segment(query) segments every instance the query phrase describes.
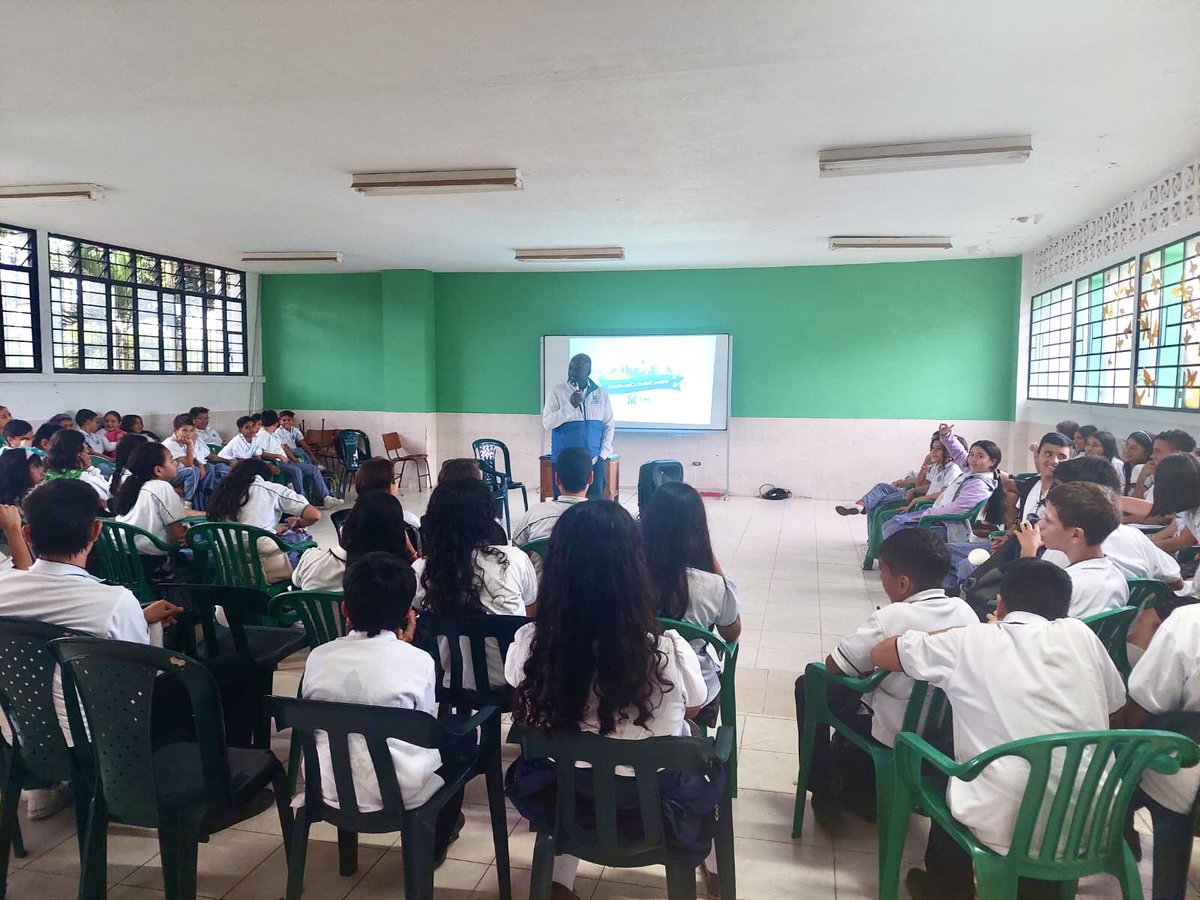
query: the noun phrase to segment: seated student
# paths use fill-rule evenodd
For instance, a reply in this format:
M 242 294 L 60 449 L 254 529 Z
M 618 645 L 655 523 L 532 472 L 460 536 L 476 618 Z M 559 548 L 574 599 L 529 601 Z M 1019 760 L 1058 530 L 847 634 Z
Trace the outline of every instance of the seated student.
M 835 511 L 844 517 L 861 513 L 869 515 L 884 500 L 903 492 L 907 500 L 911 501 L 919 497 L 932 500 L 943 490 L 947 484 L 959 475 L 961 470 L 949 457 L 941 443 L 939 434 L 935 432 L 932 437 L 929 450 L 919 469 L 893 482 L 877 484 L 852 506 L 836 506 Z M 915 482 L 913 486 L 905 491 L 905 484 Z
M 1124 725 L 1131 728 L 1158 728 L 1153 716 L 1177 712 L 1200 712 L 1200 612 L 1200 605 L 1190 605 L 1173 610 L 1154 635 L 1141 659 L 1134 666 L 1128 682 L 1129 702 L 1125 710 Z M 1187 895 L 1187 884 L 1193 841 L 1193 807 L 1200 790 L 1200 767 L 1190 767 L 1170 776 L 1148 771 L 1144 775 L 1133 805 L 1149 810 L 1153 827 L 1153 898 L 1183 898 Z
M 258 458 L 259 452 L 255 443 L 255 439 L 258 429 L 258 423 L 250 416 L 243 416 L 238 418 L 236 423 L 238 431 L 221 449 L 218 454 L 220 459 L 231 465 L 250 459 Z
M 90 453 L 95 457 L 107 457 L 111 459 L 112 455 L 115 451 L 115 442 L 108 441 L 101 429 L 101 423 L 98 415 L 95 411 L 88 409 L 81 409 L 76 412 L 75 423 L 83 434 Z M 113 471 L 112 465 L 108 463 L 102 464 L 96 461 L 95 465 L 106 478 L 111 478 Z
M 963 600 L 947 596 L 941 585 L 951 561 L 943 539 L 927 529 L 901 530 L 880 545 L 880 581 L 891 603 L 875 611 L 854 633 L 843 639 L 824 662 L 829 673 L 863 678 L 875 671 L 870 652 L 880 641 L 912 630 L 931 631 L 978 623 L 977 615 Z M 818 731 L 810 763 L 809 786 L 814 814 L 821 817 L 837 813 L 842 801 L 874 821 L 876 801 L 874 767 L 869 757 L 849 743 L 831 747 L 829 730 Z M 900 673 L 888 677 L 872 694 L 863 696 L 841 688 L 828 699 L 843 721 L 891 748 L 899 731 L 913 687 L 912 679 Z M 798 730 L 802 736 L 806 703 L 804 674 L 795 681 L 795 699 Z
M 145 644 L 152 643 L 151 626 L 169 626 L 182 609 L 162 599 L 142 608 L 133 593 L 123 586 L 107 585 L 85 570 L 87 557 L 100 532 L 101 522 L 96 517 L 95 491 L 79 481 L 63 478 L 40 486 L 27 497 L 24 507 L 27 522 L 23 534 L 39 558 L 25 571 L 0 572 L 0 616 L 28 618 L 81 631 L 96 636 Z M 66 804 L 62 792 L 44 791 L 29 798 L 30 818 L 46 817 Z M 59 676 L 56 670 L 53 683 L 55 709 L 65 734 L 69 731 Z M 161 645 L 161 628 L 154 628 L 155 641 Z
M 383 457 L 373 457 L 361 462 L 354 481 L 355 494 L 359 500 L 368 493 L 375 491 L 382 491 L 388 493 L 399 501 L 399 485 L 396 483 L 394 469 L 395 464 L 393 460 Z M 421 526 L 421 519 L 406 508 L 404 514 L 405 523 L 418 532 Z
M 1002 744 L 1039 735 L 1107 729 L 1126 699 L 1122 680 L 1103 645 L 1089 627 L 1069 615 L 1073 582 L 1061 568 L 1040 560 L 1015 561 L 1004 573 L 993 623 L 979 623 L 933 633 L 914 630 L 884 640 L 871 651 L 871 664 L 927 682 L 946 693 L 953 711 L 954 755 L 960 763 Z M 971 829 L 978 839 L 1000 853 L 1007 852 L 1026 781 L 1026 764 L 1012 759 L 992 763 L 973 781 L 950 780 L 947 801 L 956 820 Z M 906 879 L 910 895 L 918 900 L 968 900 L 975 895 L 969 856 L 936 824 L 931 829 L 925 856 L 926 870 L 910 869 Z M 1034 884 L 1053 897 L 1061 896 L 1058 885 Z M 1054 508 L 1053 492 L 1048 507 Z
M 118 443 L 125 433 L 121 428 L 121 423 L 122 417 L 120 413 L 114 410 L 109 410 L 104 414 L 102 419 L 103 425 L 102 425 L 106 440 L 114 444 Z
M 214 486 L 215 472 L 203 461 L 208 455 L 208 449 L 198 437 L 191 417 L 186 414 L 180 414 L 173 419 L 173 434 L 161 443 L 174 461 L 177 473 L 173 478 L 172 485 L 181 487 L 184 500 L 196 509 L 202 511 L 206 508 L 206 501 Z
M 1036 558 L 1039 548 L 1060 551 L 1069 563 L 1066 568 L 1072 587 L 1069 616 L 1082 618 L 1125 606 L 1128 601 L 1128 585 L 1124 574 L 1104 552 L 1103 543 L 1120 525 L 1120 510 L 1115 492 L 1095 483 L 1073 482 L 1055 487 L 1048 496 L 1040 522 L 1022 524 L 1016 535 L 1022 558 Z
M 122 417 L 120 424 L 120 429 L 126 433 L 143 434 L 147 436 L 150 440 L 159 441 L 159 437 L 153 432 L 145 429 L 142 417 L 135 414 L 128 414 Z
M 285 486 L 268 481 L 271 473 L 263 460 L 247 459 L 241 462 L 216 486 L 208 504 L 207 517 L 212 522 L 232 521 L 275 532 L 287 543 L 301 543 L 309 538 L 303 529 L 320 519 L 320 512 L 310 505 L 306 499 Z M 285 554 L 274 541 L 264 537 L 256 541 L 265 580 L 273 584 L 290 580 L 296 560 L 289 559 L 293 554 Z M 279 522 L 286 516 L 288 521 L 283 526 Z
M 231 466 L 218 455 L 220 450 L 225 446 L 225 442 L 218 431 L 210 426 L 210 412 L 206 407 L 194 406 L 186 413 L 192 418 L 196 431 L 198 442 L 202 442 L 207 453 L 203 460 L 208 468 L 213 471 L 213 485 L 227 474 Z
M 146 531 L 165 543 L 181 545 L 186 535 L 186 527 L 183 522 L 186 512 L 179 496 L 172 486 L 176 478 L 177 465 L 171 450 L 156 442 L 142 442 L 129 458 L 128 474 L 121 483 L 113 509 L 118 520 Z M 152 578 L 162 579 L 167 576 L 162 570 L 168 559 L 168 552 L 160 549 L 147 539 L 139 537 L 134 540 L 140 556 L 150 558 L 142 560 Z
M 538 605 L 535 621 L 519 630 L 505 660 L 505 677 L 517 690 L 514 721 L 524 726 L 564 733 L 593 733 L 624 740 L 690 734 L 686 720 L 698 712 L 708 692 L 692 646 L 674 631 L 662 633 L 657 623 L 636 524 L 627 511 L 613 501 L 594 500 L 569 507 L 552 531 L 543 578 L 544 594 Z M 678 815 L 666 817 L 666 843 L 698 865 L 709 852 L 710 838 L 684 843 L 680 827 L 709 820 L 725 780 L 663 772 L 658 780 L 663 799 Z M 556 781 L 552 761 L 519 756 L 508 769 L 505 788 L 516 809 L 539 831 L 554 827 Z M 578 859 L 560 854 L 554 859 L 553 898 L 572 898 Z M 620 808 L 638 809 L 638 791 L 626 768 L 617 767 L 614 787 Z M 593 790 L 589 768 L 577 769 L 576 786 L 583 796 Z
M 1 455 L 7 450 L 19 448 L 29 450 L 33 442 L 33 429 L 29 422 L 19 419 L 11 419 L 4 427 L 3 432 L 4 442 L 0 450 Z
M 444 461 L 441 466 L 439 472 L 438 484 L 465 479 L 471 479 L 482 480 L 482 472 L 478 460 L 471 458 L 452 458 Z
M 930 512 L 943 515 L 969 512 L 982 501 L 992 496 L 998 484 L 998 471 L 1001 460 L 1001 452 L 998 446 L 989 440 L 975 441 L 968 452 L 963 451 L 961 442 L 954 434 L 952 425 L 942 424 L 939 429 L 939 437 L 946 451 L 962 471 L 960 475 L 948 484 L 931 507 L 927 509 L 913 510 L 914 501 L 902 512 L 883 525 L 884 538 L 903 528 L 918 527 L 920 518 Z M 965 541 L 971 538 L 970 522 L 950 522 L 944 529 L 947 541 Z
M 1119 476 L 1123 476 L 1124 470 L 1124 460 L 1120 457 L 1115 436 L 1110 432 L 1099 430 L 1088 437 L 1085 441 L 1085 454 L 1102 458 L 1110 463 Z
M 110 481 L 110 493 L 114 498 L 118 494 L 122 481 L 128 474 L 129 461 L 134 451 L 143 444 L 150 440 L 143 435 L 136 434 L 132 435 L 125 435 L 118 441 L 114 461 L 114 472 Z
M 348 634 L 313 650 L 306 661 L 301 692 L 304 699 L 417 710 L 433 715 L 435 711 L 435 668 L 431 656 L 411 644 L 417 621 L 412 605 L 416 579 L 408 563 L 387 552 L 371 552 L 358 559 L 346 572 L 343 608 Z M 445 783 L 439 771 L 444 764 L 439 751 L 390 740 L 388 744 L 406 810 L 421 806 Z M 349 747 L 357 808 L 360 812 L 381 811 L 383 803 L 371 758 L 362 737 L 350 736 Z M 466 820 L 461 814 L 463 792 L 459 792 L 440 810 L 434 834 L 434 867 L 439 867 Z M 327 740 L 318 737 L 323 799 L 332 806 L 340 806 Z
M 62 428 L 55 422 L 47 422 L 42 425 L 35 431 L 31 440 L 31 449 L 39 455 L 44 455 L 48 452 L 51 439 Z
M 723 640 L 734 642 L 741 634 L 740 601 L 736 585 L 723 571 L 713 552 L 703 500 L 694 487 L 682 482 L 666 482 L 655 491 L 641 514 L 640 524 L 650 583 L 658 615 L 692 623 L 710 631 L 715 629 Z M 708 726 L 714 726 L 718 719 L 720 692 L 720 667 L 707 651 L 705 643 L 693 642 L 707 689 L 705 705 L 695 721 Z M 572 450 L 580 450 L 586 458 L 588 452 L 579 448 L 560 451 L 557 464 L 558 474 L 562 477 L 565 456 Z M 585 460 L 590 472 L 590 457 Z
M 340 505 L 343 501 L 331 495 L 319 467 L 313 463 L 301 460 L 294 455 L 286 444 L 280 440 L 280 418 L 274 410 L 266 410 L 262 413 L 261 428 L 256 437 L 261 457 L 276 462 L 280 467 L 292 480 L 293 486 L 297 493 L 304 493 L 304 476 L 307 475 L 312 481 L 316 503 L 328 509 Z
M 1187 432 L 1180 429 L 1167 429 L 1154 436 L 1149 460 L 1142 469 L 1131 496 L 1149 501 L 1153 501 L 1156 466 L 1164 459 L 1174 453 L 1193 453 L 1197 446 L 1195 439 Z
M 99 506 L 105 508 L 111 496 L 109 483 L 91 463 L 91 457 L 81 432 L 74 430 L 61 429 L 54 434 L 44 459 L 45 480 L 67 479 L 80 480 L 92 487 L 96 494 Z
M 74 417 L 67 413 L 60 413 L 53 415 L 47 419 L 47 422 L 57 424 L 60 429 L 75 430 L 75 421 Z
M 0 505 L 21 506 L 30 492 L 44 480 L 44 460 L 30 452 L 15 452 L 11 454 L 0 455 Z
M 593 480 L 593 465 L 588 451 L 580 446 L 562 450 L 555 464 L 555 475 L 559 489 L 558 496 L 554 499 L 533 505 L 517 523 L 514 529 L 512 543 L 518 547 L 548 537 L 559 517 L 571 506 L 587 500 L 587 491 Z
M 292 583 L 301 590 L 341 591 L 345 572 L 358 559 L 369 553 L 380 552 L 390 553 L 410 564 L 417 557 L 407 538 L 402 508 L 398 499 L 385 492 L 376 491 L 360 498 L 347 517 L 340 536 L 340 546 L 332 548 L 310 548 L 302 554 L 292 576 Z
M 314 448 L 307 441 L 303 432 L 295 424 L 295 412 L 291 410 L 280 410 L 279 415 L 280 428 L 276 435 L 279 440 L 291 449 L 296 456 L 302 458 L 305 462 L 318 463 L 319 456 Z
M 1130 433 L 1125 442 L 1121 456 L 1123 460 L 1119 473 L 1122 481 L 1122 495 L 1127 496 L 1134 496 L 1135 489 L 1142 480 L 1142 473 L 1150 459 L 1153 448 L 1153 436 L 1147 432 L 1138 430 Z
M 1077 455 L 1083 455 L 1087 452 L 1086 446 L 1087 439 L 1099 430 L 1096 426 L 1088 425 L 1081 425 L 1073 435 L 1073 445 Z

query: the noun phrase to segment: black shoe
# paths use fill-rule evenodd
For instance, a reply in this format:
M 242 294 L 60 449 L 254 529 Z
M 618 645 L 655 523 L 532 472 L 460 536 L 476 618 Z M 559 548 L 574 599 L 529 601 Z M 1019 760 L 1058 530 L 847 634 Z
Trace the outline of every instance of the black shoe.
M 465 824 L 465 817 L 461 812 L 454 828 L 444 848 L 443 846 L 435 859 L 434 868 L 435 870 L 441 866 L 446 860 L 449 847 L 452 844 L 459 838 L 461 831 Z
M 925 870 L 918 868 L 910 868 L 906 874 L 905 883 L 907 889 L 912 900 L 925 900 L 932 897 L 929 881 L 929 875 Z
M 834 508 L 838 514 L 842 516 L 848 516 L 859 515 L 862 511 L 858 506 L 843 506 L 839 505 Z

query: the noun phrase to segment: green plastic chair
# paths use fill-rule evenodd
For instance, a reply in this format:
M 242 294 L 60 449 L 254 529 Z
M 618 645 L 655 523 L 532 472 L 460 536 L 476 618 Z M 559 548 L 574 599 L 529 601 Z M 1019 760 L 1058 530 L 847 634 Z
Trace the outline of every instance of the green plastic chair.
M 549 537 L 528 542 L 518 547 L 532 558 L 536 557 L 536 561 L 545 559 L 549 543 Z
M 990 495 L 976 505 L 973 509 L 963 513 L 953 514 L 940 514 L 930 513 L 922 516 L 918 523 L 920 528 L 929 528 L 936 524 L 943 524 L 958 521 L 973 523 L 983 512 L 991 498 Z
M 565 853 L 600 865 L 622 868 L 665 865 L 669 900 L 696 900 L 696 868 L 665 844 L 659 773 L 664 770 L 692 775 L 710 775 L 717 763 L 728 761 L 735 739 L 735 728 L 724 725 L 717 729 L 715 740 L 687 737 L 658 737 L 641 740 L 621 740 L 591 733 L 557 734 L 515 726 L 510 733 L 509 742 L 519 742 L 525 759 L 553 759 L 558 786 L 554 830 L 536 833 L 529 900 L 546 900 L 550 897 L 554 856 Z M 717 811 L 715 844 L 722 897 L 736 898 L 732 800 L 726 790 Z M 636 779 L 643 836 L 628 840 L 617 831 L 618 813 L 615 795 L 616 766 L 632 767 Z M 590 763 L 594 782 L 594 822 L 581 823 L 576 816 L 576 761 Z
M 193 526 L 188 532 L 186 545 L 194 551 L 199 570 L 201 560 L 208 562 L 214 584 L 236 587 L 252 587 L 274 596 L 290 588 L 290 582 L 271 584 L 264 578 L 257 542 L 262 537 L 273 541 L 285 552 L 300 552 L 318 545 L 312 540 L 299 544 L 288 544 L 272 531 L 234 522 L 206 522 Z
M 1176 595 L 1167 584 L 1161 581 L 1150 579 L 1131 579 L 1127 582 L 1129 590 L 1129 605 L 1140 609 L 1154 609 L 1162 601 L 1176 599 Z
M 1136 861 L 1124 838 L 1127 808 L 1146 768 L 1168 773 L 1200 763 L 1200 746 L 1188 738 L 1165 731 L 1125 730 L 1053 734 L 1009 742 L 958 764 L 915 734 L 900 733 L 895 748 L 896 787 L 887 824 L 881 860 L 880 900 L 898 900 L 901 859 L 911 812 L 927 814 L 973 858 L 978 900 L 1016 898 L 1019 877 L 1062 882 L 1062 897 L 1075 897 L 1079 878 L 1103 872 L 1117 877 L 1126 900 L 1141 900 L 1143 895 Z M 1003 758 L 1023 758 L 1031 770 L 1016 818 L 1010 850 L 1003 856 L 980 842 L 971 831 L 954 819 L 947 805 L 943 778 L 924 776 L 926 764 L 943 776 L 971 782 L 994 761 Z M 1031 847 L 1040 818 L 1046 823 L 1039 847 Z M 1052 768 L 1062 773 L 1056 788 L 1047 787 Z
M 133 592 L 143 606 L 158 600 L 159 593 L 148 577 L 141 562 L 135 538 L 143 538 L 158 549 L 167 552 L 180 549 L 180 545 L 165 542 L 143 529 L 111 519 L 103 519 L 100 535 L 95 545 L 97 574 L 107 582 L 124 586 Z
M 735 678 L 739 644 L 735 641 L 726 642 L 717 634 L 692 623 L 665 617 L 657 617 L 663 630 L 674 630 L 691 643 L 701 641 L 716 652 L 716 659 L 721 663 L 719 708 L 721 725 L 737 726 Z M 731 797 L 737 797 L 737 749 L 736 741 L 729 757 L 728 781 Z M 706 726 L 696 723 L 702 737 L 707 737 L 708 731 Z
M 865 554 L 862 568 L 866 571 L 871 571 L 878 556 L 878 549 L 883 540 L 882 529 L 884 524 L 899 513 L 901 507 L 907 504 L 903 494 L 898 494 L 885 499 L 874 508 L 868 518 L 868 532 L 867 549 Z M 931 506 L 933 501 L 918 500 L 916 508 L 925 508 Z
M 1126 644 L 1128 632 L 1139 611 L 1137 606 L 1130 605 L 1080 619 L 1092 629 L 1103 644 L 1114 664 L 1122 676 L 1123 680 L 1127 681 L 1132 667 L 1128 657 Z
M 805 672 L 805 719 L 803 725 L 792 834 L 795 840 L 802 835 L 812 755 L 818 727 L 827 727 L 837 732 L 871 758 L 875 770 L 879 850 L 882 863 L 885 832 L 882 826 L 893 801 L 895 780 L 895 762 L 893 749 L 855 730 L 834 712 L 828 702 L 830 686 L 839 685 L 859 694 L 871 693 L 892 673 L 881 669 L 866 677 L 857 678 L 829 673 L 824 663 L 814 662 L 807 665 Z M 929 736 L 949 732 L 951 711 L 944 693 L 936 689 L 930 690 L 927 682 L 914 682 L 901 730 Z

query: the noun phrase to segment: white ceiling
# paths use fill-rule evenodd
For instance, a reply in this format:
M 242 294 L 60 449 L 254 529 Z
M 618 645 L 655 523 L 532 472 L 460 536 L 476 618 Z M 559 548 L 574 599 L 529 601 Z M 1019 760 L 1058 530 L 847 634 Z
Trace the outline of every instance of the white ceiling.
M 0 184 L 87 181 L 106 185 L 107 199 L 96 203 L 0 203 L 0 220 L 235 266 L 242 250 L 341 249 L 344 271 L 413 267 L 443 271 L 548 268 L 512 262 L 514 247 L 623 244 L 627 260 L 572 268 L 759 266 L 1018 253 L 1032 249 L 1189 157 L 1200 147 L 1196 0 L 785 0 L 639 0 L 420 0 L 91 0 L 0 0 Z M 833 146 L 1025 134 L 1033 135 L 1034 154 L 1026 165 L 858 178 L 817 179 L 816 151 Z M 519 166 L 525 191 L 476 195 L 364 198 L 347 187 L 354 171 Z M 951 234 L 955 251 L 878 254 L 826 250 L 828 235 L 855 234 Z M 1016 224 L 1013 218 L 1038 214 L 1041 224 Z

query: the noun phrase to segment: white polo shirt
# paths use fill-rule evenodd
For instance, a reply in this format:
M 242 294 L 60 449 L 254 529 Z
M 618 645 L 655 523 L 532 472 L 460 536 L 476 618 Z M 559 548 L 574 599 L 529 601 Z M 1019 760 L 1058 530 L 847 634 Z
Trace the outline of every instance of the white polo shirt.
M 302 695 L 304 699 L 418 710 L 432 715 L 435 710 L 435 672 L 433 660 L 426 652 L 398 639 L 392 631 L 368 637 L 365 632 L 352 631 L 345 636 L 315 648 L 308 656 L 303 676 Z M 388 745 L 406 809 L 424 804 L 444 783 L 436 772 L 442 763 L 439 751 L 389 739 Z M 358 811 L 377 811 L 383 808 L 379 785 L 365 740 L 357 734 L 347 739 Z M 327 804 L 338 808 L 339 802 L 326 736 L 318 734 L 318 755 L 320 760 L 323 798 Z
M 172 435 L 161 442 L 171 455 L 172 460 L 183 460 L 187 454 L 187 445 Z M 211 451 L 206 443 L 197 436 L 194 448 L 194 460 L 201 464 L 205 463 Z
M 926 476 L 929 483 L 927 495 L 937 494 L 941 492 L 953 481 L 961 475 L 961 468 L 953 460 L 941 465 L 931 465 L 927 471 Z
M 683 616 L 683 620 L 712 631 L 717 626 L 729 626 L 740 617 L 740 600 L 735 582 L 729 577 L 688 567 L 686 571 L 688 590 L 688 607 Z M 717 697 L 720 691 L 719 680 L 721 669 L 716 659 L 709 655 L 706 642 L 696 641 L 691 644 L 696 653 L 706 685 L 707 693 L 706 704 Z
M 266 453 L 286 457 L 283 446 L 274 433 L 262 427 L 256 435 L 252 445 L 257 456 Z
M 303 433 L 297 428 L 285 429 L 281 426 L 275 431 L 275 437 L 284 445 L 294 450 L 299 446 L 299 442 L 303 439 Z
M 1074 731 L 1106 730 L 1110 716 L 1125 704 L 1123 680 L 1100 641 L 1086 624 L 1069 617 L 1051 622 L 1031 612 L 1011 612 L 1000 623 L 977 623 L 933 635 L 911 630 L 899 638 L 898 651 L 903 671 L 914 679 L 926 681 L 945 692 L 952 706 L 955 758 L 960 762 L 1005 743 L 1034 736 Z M 971 828 L 978 838 L 998 852 L 1007 852 L 1029 771 L 1025 761 L 1007 757 L 990 764 L 971 783 L 952 779 L 948 788 L 948 802 L 956 819 Z M 1052 772 L 1047 791 L 1053 790 L 1058 776 Z
M 1031 514 L 1043 515 L 1045 497 L 1049 494 L 1049 490 L 1039 477 L 1026 496 L 1022 508 L 1020 521 L 1027 521 Z
M 113 452 L 116 446 L 115 442 L 107 440 L 105 433 L 102 429 L 94 432 L 88 432 L 80 430 L 91 453 L 98 455 L 102 455 Z
M 1083 560 L 1065 568 L 1072 581 L 1072 593 L 1069 615 L 1076 618 L 1082 618 L 1126 606 L 1128 601 L 1128 586 L 1125 574 L 1106 555 L 1095 559 Z
M 830 655 L 844 674 L 853 677 L 866 677 L 876 669 L 870 661 L 871 650 L 885 639 L 902 635 L 909 631 L 927 632 L 979 623 L 979 617 L 962 599 L 948 596 L 941 588 L 916 593 L 902 602 L 893 602 L 877 610 L 852 634 L 843 639 Z M 862 699 L 872 710 L 872 737 L 891 748 L 901 727 L 913 686 L 913 679 L 902 673 L 893 673 L 887 677 L 875 691 Z
M 217 453 L 221 458 L 231 461 L 255 458 L 258 454 L 256 444 L 246 439 L 240 431 Z
M 1154 635 L 1145 653 L 1133 668 L 1128 685 L 1129 698 L 1151 714 L 1157 714 L 1181 711 L 1200 712 L 1200 604 L 1179 607 L 1167 617 Z M 1140 785 L 1150 797 L 1172 811 L 1185 814 L 1189 813 L 1200 789 L 1200 767 L 1191 767 L 1173 775 L 1165 775 L 1146 770 Z
M 260 475 L 255 477 L 248 490 L 248 500 L 240 509 L 237 519 L 240 523 L 273 531 L 284 516 L 300 516 L 309 505 L 308 500 L 284 485 L 265 481 Z
M 1162 581 L 1166 583 L 1174 583 L 1181 579 L 1180 567 L 1177 560 L 1154 544 L 1145 533 L 1133 526 L 1121 525 L 1103 542 L 1102 547 L 1106 557 L 1118 568 L 1126 579 L 1149 579 Z M 1066 570 L 1070 565 L 1066 554 L 1056 550 L 1046 550 L 1041 558 Z
M 572 506 L 586 501 L 587 497 L 576 497 L 560 496 L 559 498 L 535 504 L 519 520 L 513 532 L 512 542 L 516 547 L 549 537 L 559 518 Z
M 181 500 L 169 482 L 156 479 L 145 482 L 140 489 L 132 509 L 127 513 L 117 517 L 117 521 L 143 529 L 163 541 L 170 542 L 170 526 L 183 520 L 187 516 Z M 136 537 L 135 544 L 139 553 L 152 556 L 162 556 L 167 554 L 143 537 Z
M 340 547 L 326 548 L 315 547 L 307 550 L 302 554 L 292 576 L 292 583 L 301 590 L 310 591 L 342 591 L 347 562 L 346 551 Z
M 204 429 L 197 429 L 197 435 L 200 440 L 203 440 L 212 452 L 217 452 L 212 448 L 219 448 L 223 447 L 225 443 L 220 434 L 216 429 L 209 427 Z

